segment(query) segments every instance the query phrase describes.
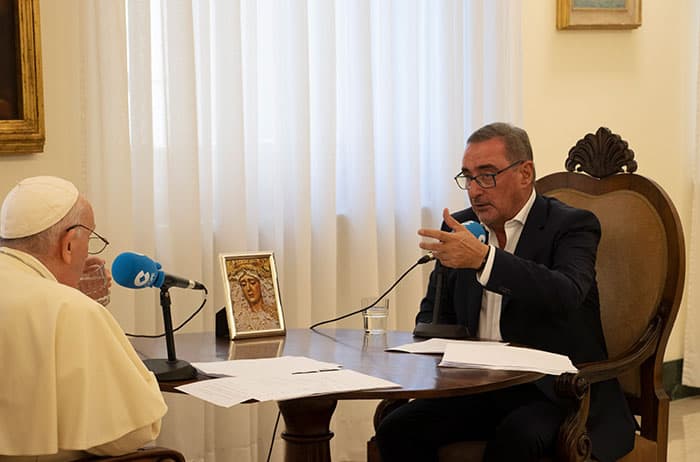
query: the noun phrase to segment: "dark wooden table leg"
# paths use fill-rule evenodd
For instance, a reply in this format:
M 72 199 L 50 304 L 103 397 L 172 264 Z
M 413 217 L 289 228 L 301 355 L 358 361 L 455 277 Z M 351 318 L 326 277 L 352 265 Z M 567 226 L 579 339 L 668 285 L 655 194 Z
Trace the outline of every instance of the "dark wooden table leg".
M 320 398 L 307 399 L 307 398 L 296 399 L 278 402 L 278 406 L 285 423 L 285 430 L 281 436 L 285 443 L 285 462 L 331 462 L 329 443 L 334 434 L 330 430 L 330 421 L 337 404 L 337 400 Z

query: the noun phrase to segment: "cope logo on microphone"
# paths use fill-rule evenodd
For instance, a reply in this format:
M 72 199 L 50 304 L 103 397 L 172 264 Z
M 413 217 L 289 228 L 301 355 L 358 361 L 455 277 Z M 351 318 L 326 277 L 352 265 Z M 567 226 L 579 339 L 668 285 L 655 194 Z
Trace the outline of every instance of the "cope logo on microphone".
M 152 280 L 154 275 L 152 275 L 149 273 L 142 270 L 135 276 L 134 281 L 134 286 L 138 288 L 148 285 L 148 283 Z
M 486 232 L 481 224 L 472 220 L 469 220 L 465 222 L 464 221 L 463 226 L 473 234 L 481 243 L 486 243 Z

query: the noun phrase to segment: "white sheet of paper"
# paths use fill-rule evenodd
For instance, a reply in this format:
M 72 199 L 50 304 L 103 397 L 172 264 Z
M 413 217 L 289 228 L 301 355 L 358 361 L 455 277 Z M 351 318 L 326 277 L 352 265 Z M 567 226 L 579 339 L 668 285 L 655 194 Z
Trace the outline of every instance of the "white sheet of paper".
M 411 353 L 437 354 L 441 354 L 445 352 L 446 345 L 453 343 L 460 344 L 465 343 L 469 344 L 473 343 L 477 343 L 481 345 L 504 345 L 504 343 L 492 341 L 455 340 L 436 338 L 432 338 L 427 340 L 411 343 L 385 349 L 388 351 L 399 351 Z
M 331 370 L 336 370 L 343 367 L 337 364 L 319 361 L 307 357 L 295 356 L 284 356 L 282 357 L 255 359 L 220 361 L 208 362 L 196 362 L 191 364 L 206 374 L 232 376 L 240 376 L 281 375 L 302 372 L 309 372 Z
M 341 369 L 322 372 L 314 372 L 280 375 L 245 376 L 220 378 L 196 382 L 176 387 L 179 390 L 203 400 L 222 407 L 229 407 L 251 399 L 262 401 L 273 400 L 277 401 L 338 392 L 384 388 L 392 388 L 401 386 L 392 382 L 350 370 Z
M 260 401 L 273 400 L 277 401 L 338 392 L 401 387 L 398 384 L 382 379 L 350 370 L 342 369 L 340 370 L 312 373 L 294 374 L 290 377 L 277 377 L 266 379 L 264 383 L 257 382 L 256 398 Z
M 483 368 L 502 370 L 512 370 L 533 371 L 547 374 L 556 375 L 566 372 L 578 372 L 567 356 L 533 349 L 503 345 L 481 345 L 477 342 L 466 343 L 456 344 L 452 343 L 447 345 L 442 361 L 439 365 L 444 367 Z
M 241 386 L 236 377 L 227 377 L 195 382 L 176 387 L 176 389 L 200 399 L 221 407 L 229 407 L 253 399 L 249 390 Z

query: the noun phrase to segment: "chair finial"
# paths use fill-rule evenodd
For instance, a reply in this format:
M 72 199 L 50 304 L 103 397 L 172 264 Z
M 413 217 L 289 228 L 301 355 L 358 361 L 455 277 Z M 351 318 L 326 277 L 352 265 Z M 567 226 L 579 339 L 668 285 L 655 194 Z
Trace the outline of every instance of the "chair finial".
M 637 170 L 637 163 L 634 159 L 634 152 L 628 147 L 628 143 L 605 127 L 600 127 L 595 134 L 589 133 L 582 138 L 571 149 L 565 162 L 565 169 L 570 172 L 583 172 L 600 179 L 619 173 L 632 173 Z

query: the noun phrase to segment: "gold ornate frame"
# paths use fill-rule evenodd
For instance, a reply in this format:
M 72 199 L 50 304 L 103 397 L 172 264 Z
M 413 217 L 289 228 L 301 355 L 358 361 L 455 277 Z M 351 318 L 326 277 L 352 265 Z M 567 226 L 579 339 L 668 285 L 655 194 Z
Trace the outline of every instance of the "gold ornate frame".
M 252 252 L 254 253 L 219 254 L 221 272 L 223 279 L 226 302 L 226 311 L 230 340 L 280 335 L 284 335 L 286 332 L 274 256 L 272 252 Z M 241 282 L 245 272 L 258 280 L 258 303 L 254 305 L 249 301 Z
M 557 29 L 629 29 L 641 27 L 641 0 L 557 0 Z
M 0 61 L 0 73 L 3 69 L 16 69 L 15 75 L 17 88 L 14 101 L 9 101 L 9 105 L 14 108 L 19 117 L 0 119 L 0 154 L 14 154 L 42 152 L 44 148 L 45 137 L 40 28 L 39 11 L 39 0 L 0 0 L 6 7 L 14 12 L 15 46 L 15 62 L 4 65 Z

